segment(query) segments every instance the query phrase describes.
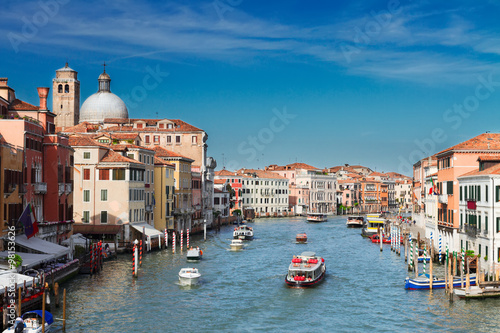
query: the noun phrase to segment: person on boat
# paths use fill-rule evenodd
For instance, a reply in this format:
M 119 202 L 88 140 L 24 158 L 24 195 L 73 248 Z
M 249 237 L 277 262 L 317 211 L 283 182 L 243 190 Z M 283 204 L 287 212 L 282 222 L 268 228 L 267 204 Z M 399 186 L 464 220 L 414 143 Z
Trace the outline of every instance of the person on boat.
M 23 329 L 27 326 L 24 323 L 23 319 L 21 317 L 17 317 L 14 324 L 14 332 L 17 333 L 21 333 L 25 330 Z

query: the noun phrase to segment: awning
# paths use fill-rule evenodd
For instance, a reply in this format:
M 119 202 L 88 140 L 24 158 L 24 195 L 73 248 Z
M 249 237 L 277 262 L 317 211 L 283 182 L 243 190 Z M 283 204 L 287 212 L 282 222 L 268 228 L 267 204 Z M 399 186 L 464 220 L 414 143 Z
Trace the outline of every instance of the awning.
M 143 228 L 144 226 L 144 230 L 147 237 L 156 237 L 161 236 L 159 237 L 164 238 L 164 233 L 160 231 L 159 231 L 152 226 L 146 223 L 135 223 L 129 225 L 141 233 L 143 232 Z
M 73 226 L 73 232 L 75 233 L 88 234 L 111 234 L 115 235 L 121 232 L 122 226 L 123 225 L 93 225 L 89 224 L 75 223 Z
M 42 264 L 46 262 L 49 262 L 55 259 L 55 256 L 51 254 L 36 254 L 32 253 L 16 252 L 22 259 L 22 267 L 25 269 L 32 268 L 38 265 Z M 0 252 L 0 257 L 7 257 L 9 253 L 8 251 L 2 251 L 4 252 Z
M 61 257 L 70 253 L 70 249 L 66 247 L 50 242 L 41 239 L 36 237 L 37 236 L 27 239 L 26 235 L 17 235 L 15 241 L 16 245 L 39 253 L 52 254 L 57 258 Z
M 26 286 L 28 287 L 32 285 L 33 281 L 33 277 L 16 273 L 13 272 L 9 270 L 5 271 L 1 271 L 0 274 L 0 294 L 4 294 L 5 288 L 17 284 L 19 286 L 23 285 L 26 280 Z M 35 278 L 35 283 L 39 280 Z

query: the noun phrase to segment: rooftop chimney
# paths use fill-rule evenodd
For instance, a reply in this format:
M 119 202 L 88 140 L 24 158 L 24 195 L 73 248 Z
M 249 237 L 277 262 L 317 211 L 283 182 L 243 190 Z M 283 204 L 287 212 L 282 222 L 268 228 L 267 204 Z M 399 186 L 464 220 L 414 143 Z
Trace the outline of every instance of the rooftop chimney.
M 0 79 L 0 86 L 9 86 L 7 85 L 8 79 L 8 78 L 3 77 L 1 78 Z
M 42 110 L 47 110 L 47 99 L 50 88 L 46 87 L 38 87 L 37 89 L 40 100 L 40 104 L 39 109 Z

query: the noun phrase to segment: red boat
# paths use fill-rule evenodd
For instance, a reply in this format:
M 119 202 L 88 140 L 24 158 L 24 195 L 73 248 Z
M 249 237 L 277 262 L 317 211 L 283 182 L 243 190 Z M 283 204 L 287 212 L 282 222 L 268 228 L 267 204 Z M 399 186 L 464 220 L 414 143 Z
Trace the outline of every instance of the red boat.
M 306 233 L 300 233 L 296 235 L 296 242 L 299 243 L 306 243 L 307 241 L 307 237 Z
M 377 234 L 374 235 L 370 237 L 372 243 L 380 243 L 379 235 Z M 383 244 L 390 244 L 391 242 L 391 241 L 390 237 L 386 237 L 384 235 L 382 240 Z

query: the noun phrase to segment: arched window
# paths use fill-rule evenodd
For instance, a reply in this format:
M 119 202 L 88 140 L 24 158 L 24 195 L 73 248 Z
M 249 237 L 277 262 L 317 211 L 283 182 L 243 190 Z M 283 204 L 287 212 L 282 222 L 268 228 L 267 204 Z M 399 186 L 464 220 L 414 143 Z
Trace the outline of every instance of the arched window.
M 67 83 L 65 86 L 65 93 L 69 93 L 69 86 Z
M 62 93 L 62 84 L 59 84 L 58 87 L 58 93 Z

